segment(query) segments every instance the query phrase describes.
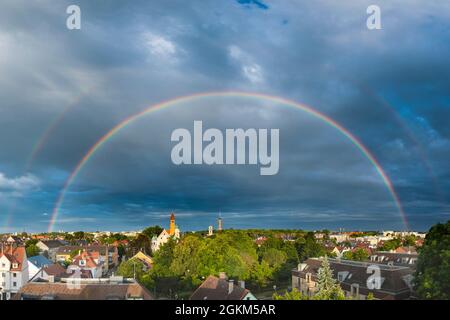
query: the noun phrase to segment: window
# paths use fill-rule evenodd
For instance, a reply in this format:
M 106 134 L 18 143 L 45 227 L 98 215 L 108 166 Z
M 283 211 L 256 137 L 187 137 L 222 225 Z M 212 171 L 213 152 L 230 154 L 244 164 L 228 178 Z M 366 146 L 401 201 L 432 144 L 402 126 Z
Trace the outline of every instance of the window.
M 6 267 L 5 263 L 2 263 L 2 266 L 3 268 Z
M 17 286 L 17 282 L 13 282 L 13 287 L 16 287 Z
M 346 278 L 349 273 L 350 272 L 344 271 L 338 272 L 338 276 L 337 274 L 338 280 L 339 282 L 343 282 Z
M 13 276 L 14 278 L 17 277 L 17 273 L 13 273 Z
M 12 267 L 14 268 L 18 268 L 18 264 L 17 263 L 13 263 Z

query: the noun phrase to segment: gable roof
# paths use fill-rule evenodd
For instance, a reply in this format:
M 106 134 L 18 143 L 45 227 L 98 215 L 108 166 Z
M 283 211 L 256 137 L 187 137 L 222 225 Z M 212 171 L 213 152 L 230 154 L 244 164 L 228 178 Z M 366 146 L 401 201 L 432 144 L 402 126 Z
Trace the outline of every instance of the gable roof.
M 77 255 L 73 258 L 73 260 L 72 264 L 74 265 L 86 267 L 90 268 L 94 268 L 100 265 L 100 261 L 96 262 L 95 259 L 98 259 L 100 255 L 98 251 L 92 252 L 88 252 L 84 251 Z M 84 265 L 79 264 L 81 260 L 86 261 Z
M 8 247 L 4 247 L 2 253 L 0 250 L 0 258 L 4 256 L 10 261 L 11 265 L 11 271 L 21 271 L 24 261 L 26 264 L 26 252 L 25 247 L 21 246 L 22 247 L 16 247 L 10 246 Z M 13 267 L 14 264 L 18 264 L 16 268 Z
M 40 240 L 39 242 L 43 244 L 49 248 L 50 249 L 58 248 L 59 247 L 63 246 L 67 244 L 65 241 L 59 240 Z
M 66 271 L 61 265 L 57 264 L 52 264 L 50 265 L 49 265 L 43 269 L 47 274 L 47 275 L 52 276 L 58 277 L 63 275 Z
M 228 293 L 229 289 L 229 283 L 227 280 L 223 279 L 210 275 L 195 291 L 191 296 L 189 300 L 242 300 L 249 292 L 249 290 L 243 288 L 238 285 L 233 284 L 233 289 L 231 293 Z
M 138 252 L 138 253 L 134 255 L 131 259 L 135 258 L 141 261 L 148 266 L 151 266 L 153 263 L 153 258 L 147 255 L 141 251 Z

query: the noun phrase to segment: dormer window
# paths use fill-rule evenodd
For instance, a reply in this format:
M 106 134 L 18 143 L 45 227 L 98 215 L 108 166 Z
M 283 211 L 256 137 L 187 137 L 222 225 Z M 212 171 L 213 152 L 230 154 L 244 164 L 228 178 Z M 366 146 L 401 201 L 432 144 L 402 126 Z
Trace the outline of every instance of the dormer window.
M 12 266 L 14 268 L 18 268 L 18 264 L 17 263 L 13 263 Z

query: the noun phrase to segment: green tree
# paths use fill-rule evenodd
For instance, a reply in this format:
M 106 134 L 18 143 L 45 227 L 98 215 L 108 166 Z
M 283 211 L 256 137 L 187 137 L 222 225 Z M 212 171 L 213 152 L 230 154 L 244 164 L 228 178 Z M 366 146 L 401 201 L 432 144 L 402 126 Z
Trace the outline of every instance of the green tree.
M 321 267 L 319 268 L 317 276 L 317 286 L 318 290 L 316 296 L 315 294 L 314 299 L 321 300 L 345 300 L 345 295 L 340 286 L 337 282 L 333 277 L 333 273 L 330 267 L 329 262 L 327 257 L 325 256 L 322 261 Z
M 40 253 L 40 249 L 34 244 L 32 244 L 26 247 L 26 251 L 27 257 L 30 257 L 38 255 Z
M 349 260 L 361 261 L 365 261 L 368 259 L 369 255 L 367 251 L 365 249 L 361 248 L 358 248 L 353 251 L 348 251 L 344 252 L 343 257 L 344 259 Z
M 76 231 L 78 232 L 74 232 L 73 237 L 73 238 L 77 240 L 81 240 L 85 238 L 85 233 L 82 231 Z
M 163 230 L 163 228 L 158 225 L 154 226 L 151 226 L 144 229 L 141 233 L 145 235 L 150 239 L 152 239 L 153 236 L 159 236 L 159 235 Z
M 274 294 L 273 297 L 274 300 L 310 300 L 310 298 L 306 295 L 304 295 L 299 291 L 295 288 L 293 288 L 291 292 L 286 291 L 285 294 L 282 295 L 278 294 Z
M 26 248 L 30 246 L 31 245 L 35 245 L 40 241 L 36 239 L 29 239 L 31 240 L 27 240 L 25 243 L 25 246 Z
M 429 231 L 425 239 L 424 244 L 419 250 L 419 254 L 414 281 L 415 291 L 418 296 L 423 299 L 442 299 L 446 300 L 450 299 L 450 220 L 445 224 L 438 224 L 433 226 Z
M 130 244 L 131 255 L 133 255 L 140 251 L 142 251 L 147 254 L 151 254 L 151 240 L 147 235 L 143 234 L 139 234 L 136 238 L 131 241 Z
M 298 257 L 300 261 L 304 261 L 311 257 L 320 257 L 326 255 L 326 250 L 325 246 L 317 241 L 314 236 L 314 233 L 308 232 L 304 238 L 296 241 L 295 245 L 298 253 Z
M 138 280 L 142 278 L 145 273 L 145 265 L 138 259 L 129 259 L 129 260 L 121 262 L 117 270 L 117 274 L 127 278 L 134 278 Z
M 384 242 L 384 244 L 378 249 L 381 251 L 389 251 L 394 250 L 402 246 L 402 239 L 400 238 L 395 238 Z
M 415 246 L 416 238 L 414 235 L 408 235 L 404 237 L 402 241 L 402 245 L 405 246 Z

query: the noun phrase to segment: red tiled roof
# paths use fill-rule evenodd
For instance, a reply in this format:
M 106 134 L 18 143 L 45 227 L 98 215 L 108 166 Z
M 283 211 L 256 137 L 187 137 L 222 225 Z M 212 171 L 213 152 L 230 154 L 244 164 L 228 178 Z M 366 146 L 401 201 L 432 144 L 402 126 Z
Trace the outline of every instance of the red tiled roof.
M 4 256 L 10 261 L 11 265 L 11 271 L 20 271 L 22 270 L 22 266 L 26 257 L 26 252 L 25 247 L 19 246 L 21 247 L 6 246 L 8 247 L 4 247 L 2 252 L 0 252 L 0 259 L 3 255 Z M 17 263 L 17 268 L 13 268 L 13 264 Z

